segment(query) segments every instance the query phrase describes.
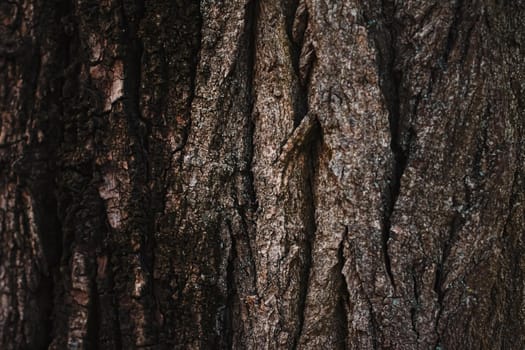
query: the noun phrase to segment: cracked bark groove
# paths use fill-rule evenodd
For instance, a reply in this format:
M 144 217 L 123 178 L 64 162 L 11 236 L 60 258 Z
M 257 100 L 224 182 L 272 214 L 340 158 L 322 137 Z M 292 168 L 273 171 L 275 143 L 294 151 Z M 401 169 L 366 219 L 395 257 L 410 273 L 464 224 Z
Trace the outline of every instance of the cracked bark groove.
M 12 0 L 0 4 L 0 349 L 525 349 L 525 168 L 525 4 L 521 1 L 463 0 L 437 1 L 209 0 L 189 1 Z

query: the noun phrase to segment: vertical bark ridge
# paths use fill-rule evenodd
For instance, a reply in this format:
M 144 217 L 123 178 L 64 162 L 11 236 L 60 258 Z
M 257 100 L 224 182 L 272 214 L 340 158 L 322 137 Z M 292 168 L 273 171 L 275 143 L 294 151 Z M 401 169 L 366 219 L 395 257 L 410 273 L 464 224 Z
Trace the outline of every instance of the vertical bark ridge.
M 228 262 L 232 254 L 232 231 L 241 238 L 250 235 L 245 230 L 246 221 L 236 209 L 236 198 L 242 206 L 249 202 L 249 194 L 237 189 L 239 183 L 242 189 L 249 180 L 249 154 L 251 140 L 248 136 L 251 125 L 250 112 L 250 53 L 251 26 L 253 22 L 253 8 L 248 1 L 238 1 L 228 4 L 211 1 L 201 3 L 202 22 L 200 60 L 197 70 L 195 90 L 191 111 L 191 126 L 185 150 L 181 173 L 184 212 L 177 230 L 182 237 L 188 237 L 180 267 L 184 282 L 180 287 L 179 315 L 176 321 L 178 332 L 175 336 L 178 344 L 185 344 L 190 348 L 202 348 L 214 345 L 220 348 L 226 347 L 228 342 L 228 326 L 226 305 L 228 301 Z
M 395 282 L 391 267 L 391 260 L 388 250 L 388 242 L 390 238 L 391 218 L 400 191 L 401 181 L 408 160 L 410 144 L 404 149 L 400 142 L 400 127 L 401 123 L 400 106 L 400 81 L 399 72 L 395 71 L 396 51 L 395 47 L 396 35 L 396 25 L 394 17 L 394 5 L 389 2 L 367 2 L 363 15 L 368 31 L 376 49 L 378 74 L 380 78 L 380 84 L 383 96 L 388 109 L 388 117 L 390 132 L 390 146 L 393 157 L 392 169 L 389 178 L 389 185 L 384 194 L 384 216 L 382 224 L 383 230 L 383 237 L 382 248 L 386 270 L 392 285 L 395 291 Z
M 124 117 L 126 121 L 123 127 L 123 141 L 128 145 L 113 163 L 116 168 L 123 166 L 128 173 L 129 187 L 123 186 L 123 204 L 126 211 L 124 215 L 127 227 L 123 230 L 126 241 L 115 240 L 123 253 L 122 262 L 122 275 L 117 275 L 123 283 L 116 288 L 122 288 L 118 297 L 122 301 L 119 320 L 122 328 L 131 330 L 131 339 L 124 339 L 123 346 L 131 346 L 143 348 L 155 347 L 158 342 L 156 304 L 152 291 L 153 287 L 153 213 L 150 206 L 151 194 L 149 187 L 150 166 L 148 162 L 149 148 L 149 119 L 143 117 L 140 107 L 139 93 L 142 85 L 141 77 L 142 47 L 140 36 L 140 26 L 145 14 L 144 3 L 140 0 L 133 1 L 122 1 L 118 8 L 120 26 L 124 29 L 118 43 L 118 54 L 123 59 L 122 106 L 116 105 L 120 118 Z M 128 297 L 131 288 L 131 298 Z
M 74 18 L 74 11 L 81 9 L 92 15 L 97 9 L 86 4 L 70 4 L 71 12 L 60 21 L 68 39 L 67 50 L 64 54 L 67 65 L 62 79 L 61 99 L 62 105 L 60 145 L 56 176 L 59 212 L 63 233 L 62 245 L 63 253 L 55 292 L 54 325 L 54 340 L 49 348 L 56 349 L 68 346 L 80 348 L 91 347 L 117 348 L 120 346 L 118 314 L 114 292 L 114 283 L 112 271 L 112 256 L 109 244 L 109 225 L 106 215 L 106 208 L 98 192 L 97 174 L 93 172 L 95 168 L 96 137 L 100 135 L 103 100 L 102 93 L 97 90 L 96 84 L 89 77 L 90 63 L 95 70 L 99 70 L 102 58 L 99 51 L 87 52 L 88 47 L 79 33 L 82 22 L 78 23 Z
M 73 101 L 77 102 L 80 94 L 74 93 L 86 86 L 80 84 L 77 74 L 81 68 L 81 62 L 78 57 L 77 29 L 72 19 L 74 8 L 70 3 L 70 13 L 60 20 L 68 43 L 64 55 L 65 72 L 60 77 L 62 85 L 60 91 L 61 110 L 60 121 L 61 132 L 59 137 L 60 141 L 59 155 L 56 172 L 58 212 L 62 231 L 60 246 L 63 252 L 60 258 L 60 271 L 56 277 L 53 317 L 54 339 L 49 348 L 54 349 L 69 346 L 88 346 L 96 331 L 93 327 L 87 326 L 94 324 L 91 313 L 93 293 L 93 254 L 88 253 L 93 247 L 94 231 L 101 235 L 95 238 L 100 240 L 105 234 L 104 220 L 97 219 L 85 209 L 84 205 L 94 205 L 96 215 L 104 217 L 103 204 L 92 187 L 87 189 L 92 174 L 87 174 L 87 167 L 85 163 L 92 161 L 92 155 L 87 152 L 84 158 L 74 153 L 79 145 L 70 141 L 78 137 L 75 120 L 82 118 L 79 107 L 73 108 L 66 103 Z M 76 317 L 85 320 L 71 327 L 67 324 Z M 74 267 L 76 275 L 72 275 Z M 82 262 L 82 267 L 77 265 Z
M 392 290 L 382 253 L 382 194 L 387 185 L 387 169 L 391 163 L 389 140 L 388 111 L 382 98 L 376 66 L 375 50 L 369 43 L 369 39 L 362 15 L 362 5 L 358 2 L 333 3 L 329 4 L 321 1 L 307 1 L 312 42 L 316 55 L 323 58 L 314 62 L 308 94 L 310 113 L 316 113 L 323 133 L 323 140 L 319 153 L 319 167 L 316 183 L 316 222 L 317 230 L 312 250 L 312 270 L 308 292 L 305 324 L 300 343 L 302 347 L 339 348 L 345 344 L 341 339 L 348 338 L 348 346 L 354 348 L 372 348 L 383 341 L 381 330 L 376 327 L 385 321 L 378 316 L 386 313 L 391 306 Z M 347 252 L 343 250 L 346 261 L 343 273 L 347 286 L 349 305 L 346 330 L 341 331 L 339 311 L 342 288 L 339 250 L 342 243 L 354 248 Z M 338 42 L 337 50 L 333 47 L 332 42 Z M 345 240 L 345 227 L 349 232 Z M 321 316 L 324 322 L 317 322 Z
M 2 20 L 0 27 L 0 232 L 2 244 L 0 251 L 0 291 L 2 295 L 0 309 L 0 347 L 7 349 L 30 348 L 46 348 L 52 340 L 51 320 L 53 307 L 53 291 L 61 252 L 59 246 L 61 231 L 56 212 L 57 206 L 53 191 L 55 170 L 53 166 L 56 155 L 59 130 L 57 126 L 60 112 L 59 104 L 61 81 L 55 78 L 64 68 L 60 57 L 66 46 L 61 40 L 62 31 L 59 24 L 68 11 L 66 2 L 56 1 L 49 4 L 37 2 L 11 2 L 3 4 L 0 13 Z
M 301 315 L 304 309 L 310 267 L 310 241 L 315 231 L 312 184 L 314 173 L 315 153 L 312 149 L 316 136 L 317 123 L 314 116 L 306 116 L 306 96 L 298 72 L 298 49 L 293 40 L 292 27 L 295 20 L 295 8 L 298 4 L 287 1 L 278 2 L 260 1 L 257 24 L 256 49 L 254 79 L 254 106 L 255 116 L 253 169 L 255 190 L 258 204 L 256 218 L 256 243 L 257 299 L 258 307 L 252 315 L 255 319 L 253 343 L 248 343 L 248 347 L 265 346 L 273 348 L 296 347 L 303 322 Z M 297 211 L 287 211 L 286 208 L 297 208 Z
M 525 337 L 515 336 L 524 334 L 525 320 L 525 288 L 523 268 L 525 264 L 525 258 L 522 253 L 525 246 L 525 236 L 522 229 L 525 225 L 525 176 L 525 124 L 522 119 L 523 111 L 525 111 L 525 86 L 519 83 L 525 69 L 525 63 L 521 58 L 525 53 L 525 33 L 520 30 L 513 30 L 512 27 L 521 23 L 519 19 L 523 14 L 524 8 L 517 9 L 513 8 L 508 9 L 504 19 L 508 26 L 504 32 L 504 37 L 508 47 L 515 50 L 516 54 L 507 56 L 509 65 L 507 71 L 512 97 L 516 104 L 517 112 L 514 116 L 514 122 L 517 127 L 516 140 L 521 140 L 516 146 L 516 172 L 514 176 L 514 183 L 509 204 L 510 212 L 505 223 L 503 234 L 506 240 L 503 252 L 509 262 L 501 264 L 502 273 L 498 285 L 501 290 L 501 296 L 505 295 L 506 309 L 504 320 L 508 327 L 503 327 L 501 334 L 501 348 L 521 348 L 525 346 Z M 512 288 L 504 288 L 510 284 Z
M 473 280 L 468 272 L 458 268 L 467 255 L 473 258 L 482 251 L 477 241 L 498 240 L 487 229 L 487 211 L 480 206 L 480 192 L 494 180 L 487 172 L 489 154 L 499 147 L 512 147 L 512 143 L 488 141 L 494 139 L 486 130 L 500 130 L 492 117 L 495 109 L 509 111 L 508 118 L 512 118 L 512 104 L 506 104 L 481 82 L 490 76 L 492 80 L 501 74 L 495 60 L 485 55 L 485 49 L 481 38 L 495 37 L 480 21 L 482 11 L 486 11 L 481 3 L 427 4 L 417 5 L 409 1 L 394 7 L 394 23 L 405 23 L 408 18 L 414 19 L 413 24 L 402 27 L 397 24 L 393 45 L 396 54 L 393 65 L 400 77 L 397 83 L 399 91 L 399 149 L 404 152 L 410 150 L 410 157 L 407 161 L 396 205 L 391 216 L 390 238 L 388 249 L 393 262 L 392 271 L 403 308 L 412 311 L 398 325 L 398 329 L 421 348 L 432 346 L 456 347 L 476 344 L 475 338 L 461 339 L 448 333 L 444 344 L 443 331 L 453 332 L 451 317 L 456 323 L 461 320 L 451 315 L 463 315 L 465 324 L 472 321 L 482 327 L 483 317 L 471 317 L 465 308 L 483 308 L 472 304 L 473 299 L 466 290 L 473 294 L 486 293 L 487 289 Z M 486 280 L 490 280 L 498 260 L 495 256 L 485 256 L 482 262 L 473 263 L 484 271 Z M 503 209 L 494 202 L 484 200 L 485 205 L 491 205 L 493 214 Z M 502 175 L 498 182 L 508 189 L 508 176 Z M 495 230 L 499 230 L 500 221 L 491 215 Z M 434 208 L 431 212 L 425 213 L 416 210 L 422 207 Z M 481 68 L 488 59 L 493 71 Z M 463 96 L 464 101 L 458 102 L 449 96 Z M 460 276 L 466 276 L 461 285 L 456 279 Z M 416 200 L 423 193 L 427 194 L 425 200 Z M 464 250 L 466 246 L 474 247 L 468 253 Z M 381 45 L 381 33 L 375 45 Z M 483 347 L 492 347 L 488 341 Z M 410 258 L 406 254 L 407 248 L 411 253 Z M 462 85 L 460 79 L 467 82 Z
M 193 1 L 185 1 L 177 3 L 169 1 L 146 3 L 144 17 L 140 24 L 139 34 L 143 47 L 141 66 L 140 109 L 148 129 L 149 188 L 151 192 L 151 206 L 153 233 L 151 245 L 152 249 L 152 290 L 159 344 L 175 346 L 180 339 L 174 335 L 179 331 L 176 327 L 178 309 L 172 307 L 173 303 L 178 303 L 181 291 L 180 285 L 183 281 L 183 276 L 180 272 L 185 266 L 184 259 L 180 258 L 186 248 L 181 245 L 181 237 L 177 233 L 177 228 L 184 213 L 181 207 L 181 172 L 183 153 L 186 145 L 191 124 L 190 114 L 192 101 L 195 94 L 195 80 L 199 53 L 201 24 L 199 4 Z
M 297 333 L 294 338 L 293 349 L 297 348 L 299 343 L 305 322 L 307 296 L 310 283 L 310 276 L 312 268 L 312 246 L 317 229 L 315 216 L 316 212 L 315 183 L 318 170 L 319 149 L 322 142 L 322 131 L 317 123 L 311 137 L 311 143 L 310 148 L 307 154 L 308 170 L 307 180 L 308 185 L 306 193 L 306 215 L 307 238 L 305 246 L 305 261 L 302 274 L 301 285 L 299 296 L 299 309 Z
M 257 276 L 254 258 L 255 254 L 256 229 L 254 220 L 255 212 L 257 208 L 257 198 L 255 190 L 254 174 L 252 166 L 254 157 L 254 136 L 255 124 L 254 91 L 255 63 L 257 52 L 256 44 L 257 32 L 257 24 L 259 20 L 259 0 L 251 0 L 247 6 L 245 29 L 245 46 L 247 51 L 248 91 L 246 103 L 249 107 L 249 115 L 243 130 L 243 138 L 246 142 L 246 146 L 243 152 L 242 161 L 239 171 L 240 180 L 236 186 L 236 192 L 234 192 L 236 211 L 239 216 L 239 229 L 232 231 L 232 249 L 236 249 L 234 255 L 236 259 L 232 261 L 234 275 L 230 276 L 233 289 L 228 291 L 232 301 L 230 313 L 232 317 L 230 324 L 231 340 L 231 348 L 237 348 L 244 347 L 251 343 L 253 336 L 252 331 L 254 324 L 253 320 L 246 321 L 247 316 L 251 313 L 255 295 L 258 295 L 256 282 Z
M 338 348 L 345 350 L 347 349 L 347 344 L 351 343 L 349 337 L 349 325 L 348 321 L 349 307 L 351 302 L 350 299 L 349 288 L 346 279 L 347 269 L 345 256 L 349 253 L 346 245 L 348 244 L 348 229 L 346 226 L 338 250 L 338 268 L 340 271 L 340 293 L 338 302 L 338 306 L 336 310 L 340 328 L 338 332 L 340 338 L 337 342 Z
M 100 206 L 91 193 L 94 189 L 102 200 L 106 221 L 90 225 L 89 230 L 71 220 L 69 225 L 74 253 L 71 258 L 71 286 L 66 286 L 65 295 L 71 294 L 71 303 L 65 308 L 70 318 L 67 342 L 70 346 L 84 347 L 91 337 L 98 343 L 87 346 L 119 347 L 146 346 L 156 342 L 152 329 L 154 325 L 149 289 L 151 264 L 147 247 L 150 228 L 147 209 L 148 195 L 145 190 L 147 168 L 145 153 L 147 146 L 144 142 L 145 126 L 138 107 L 138 94 L 140 82 L 140 50 L 137 34 L 142 9 L 140 3 L 130 2 L 100 4 L 87 1 L 75 2 L 75 14 L 78 19 L 78 42 L 76 55 L 79 63 L 78 95 L 74 95 L 80 107 L 71 111 L 74 119 L 64 121 L 68 124 L 65 137 L 74 140 L 76 144 L 63 146 L 64 155 L 79 166 L 75 169 L 64 169 L 63 191 L 66 202 L 62 204 L 66 216 L 71 218 L 96 215 L 100 217 Z M 98 328 L 99 334 L 87 334 L 89 329 L 98 330 L 88 325 L 98 322 L 107 326 Z M 88 288 L 87 296 L 80 300 L 77 291 Z M 80 317 L 76 316 L 87 305 L 87 315 Z M 96 313 L 97 302 L 103 311 Z M 84 123 L 88 124 L 87 130 L 82 130 Z M 90 248 L 84 248 L 86 240 Z
M 437 299 L 438 311 L 436 316 L 435 327 L 436 333 L 439 334 L 438 326 L 443 310 L 443 302 L 445 295 L 444 280 L 445 282 L 445 272 L 444 267 L 451 252 L 452 247 L 456 243 L 458 238 L 457 235 L 464 222 L 462 222 L 463 218 L 458 214 L 452 218 L 449 230 L 449 236 L 442 242 L 441 254 L 439 262 L 436 268 L 435 276 L 434 289 Z M 441 340 L 438 335 L 435 346 L 440 348 L 441 344 Z
M 523 189 L 523 166 L 522 169 L 517 171 L 513 188 L 513 194 L 510 199 L 509 207 L 510 211 L 504 226 L 503 236 L 505 237 L 503 252 L 507 259 L 500 267 L 500 280 L 498 281 L 500 285 L 506 285 L 507 281 L 511 281 L 511 287 L 504 291 L 502 289 L 500 296 L 505 296 L 506 304 L 504 311 L 504 318 L 509 326 L 502 329 L 500 336 L 500 346 L 503 348 L 519 348 L 524 346 L 525 340 L 515 336 L 523 331 L 523 321 L 525 317 L 523 313 L 524 297 L 524 277 L 521 269 L 525 261 L 521 253 L 524 246 L 523 238 L 523 234 L 511 234 L 516 227 L 523 227 L 525 214 L 523 203 L 525 196 Z M 523 128 L 521 133 L 523 136 Z

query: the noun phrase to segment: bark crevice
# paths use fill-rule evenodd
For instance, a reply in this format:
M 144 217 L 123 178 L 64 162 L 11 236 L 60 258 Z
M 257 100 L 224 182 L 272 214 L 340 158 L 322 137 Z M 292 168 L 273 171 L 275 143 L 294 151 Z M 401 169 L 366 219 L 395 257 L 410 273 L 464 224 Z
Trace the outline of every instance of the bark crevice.
M 464 8 L 464 0 L 456 0 L 454 4 L 453 15 L 452 23 L 451 23 L 445 44 L 442 62 L 445 66 L 448 62 L 454 45 L 457 41 L 459 36 L 459 27 L 462 21 L 463 14 Z M 464 44 L 464 52 L 468 52 L 469 41 L 468 43 L 468 39 Z M 469 37 L 467 35 L 467 40 Z
M 316 118 L 315 127 L 311 130 L 312 134 L 309 138 L 306 153 L 306 177 L 305 181 L 306 189 L 305 198 L 306 212 L 305 221 L 306 235 L 304 245 L 304 265 L 302 270 L 298 300 L 298 314 L 297 333 L 293 339 L 292 349 L 297 349 L 300 343 L 300 339 L 302 334 L 305 320 L 306 308 L 306 303 L 309 287 L 309 279 L 313 263 L 312 258 L 312 244 L 317 230 L 316 219 L 316 202 L 315 193 L 316 179 L 318 170 L 319 148 L 322 142 L 322 130 L 319 123 Z
M 412 329 L 414 333 L 416 336 L 416 342 L 418 342 L 420 337 L 419 331 L 417 325 L 417 315 L 418 309 L 420 305 L 420 293 L 418 287 L 417 280 L 417 276 L 416 271 L 412 270 L 413 290 L 414 299 L 413 304 L 410 308 L 410 313 Z
M 377 64 L 380 85 L 387 109 L 390 132 L 390 147 L 392 154 L 392 162 L 389 178 L 389 184 L 383 193 L 384 203 L 382 223 L 382 253 L 386 272 L 395 292 L 396 286 L 391 264 L 391 259 L 388 249 L 388 243 L 390 239 L 391 220 L 400 191 L 402 177 L 407 165 L 409 154 L 409 146 L 403 148 L 401 141 L 402 126 L 401 115 L 401 91 L 402 77 L 401 72 L 395 69 L 397 55 L 396 48 L 397 37 L 394 19 L 395 5 L 389 2 L 382 1 L 379 8 L 370 8 L 364 14 L 364 20 L 368 24 L 367 28 L 376 49 Z
M 245 307 L 248 302 L 245 298 L 256 296 L 258 301 L 257 282 L 257 273 L 254 260 L 255 233 L 253 219 L 253 214 L 256 209 L 257 202 L 252 164 L 254 160 L 254 135 L 255 131 L 254 84 L 256 51 L 257 22 L 259 14 L 259 0 L 251 0 L 246 3 L 244 18 L 244 26 L 242 35 L 243 45 L 241 50 L 238 64 L 242 64 L 246 70 L 246 77 L 242 77 L 246 83 L 246 94 L 243 103 L 244 119 L 241 133 L 242 143 L 239 167 L 235 170 L 234 177 L 239 179 L 232 185 L 232 195 L 234 215 L 238 217 L 238 224 L 234 230 L 231 221 L 229 230 L 231 242 L 227 268 L 227 290 L 225 330 L 225 346 L 230 349 L 235 348 L 240 341 L 239 337 L 249 337 L 243 331 L 248 326 L 239 324 L 239 318 L 246 311 Z
M 433 287 L 437 297 L 437 302 L 438 308 L 435 323 L 435 331 L 437 336 L 436 347 L 438 347 L 441 342 L 441 333 L 439 330 L 439 324 L 443 311 L 444 304 L 443 306 L 446 290 L 443 284 L 446 278 L 445 266 L 454 244 L 457 239 L 457 234 L 465 222 L 460 213 L 456 213 L 452 219 L 449 229 L 449 234 L 446 240 L 444 241 L 442 249 L 442 254 L 436 269 L 434 285 Z
M 348 317 L 350 301 L 350 295 L 348 289 L 348 285 L 346 281 L 346 277 L 344 271 L 346 261 L 345 256 L 345 244 L 347 244 L 348 236 L 348 226 L 345 226 L 344 232 L 337 252 L 338 264 L 338 270 L 340 281 L 340 286 L 338 306 L 336 316 L 338 320 L 340 328 L 339 329 L 339 333 L 341 349 L 347 350 L 347 342 L 349 339 L 349 332 Z
M 294 0 L 292 8 L 290 12 L 294 15 L 287 18 L 287 32 L 290 44 L 290 53 L 293 69 L 297 79 L 297 90 L 294 95 L 294 126 L 297 128 L 308 113 L 308 81 L 302 77 L 301 68 L 301 56 L 303 49 L 305 36 L 308 23 L 308 12 L 306 6 L 305 0 Z
M 248 71 L 247 86 L 248 91 L 246 104 L 248 109 L 245 136 L 245 159 L 246 169 L 241 169 L 241 176 L 243 176 L 243 181 L 248 199 L 247 207 L 239 206 L 239 212 L 241 216 L 247 246 L 249 249 L 250 255 L 249 259 L 250 263 L 250 267 L 253 272 L 253 288 L 257 288 L 256 280 L 257 274 L 254 261 L 253 248 L 255 244 L 255 233 L 253 227 L 250 227 L 251 218 L 249 213 L 254 213 L 257 209 L 257 195 L 255 189 L 253 168 L 254 154 L 254 140 L 255 126 L 254 115 L 255 111 L 254 104 L 255 106 L 254 97 L 255 93 L 254 89 L 255 63 L 257 52 L 256 42 L 257 38 L 257 22 L 259 15 L 259 0 L 251 0 L 248 4 L 246 16 L 246 23 L 245 31 L 248 48 L 247 67 Z M 258 295 L 257 291 L 254 292 Z

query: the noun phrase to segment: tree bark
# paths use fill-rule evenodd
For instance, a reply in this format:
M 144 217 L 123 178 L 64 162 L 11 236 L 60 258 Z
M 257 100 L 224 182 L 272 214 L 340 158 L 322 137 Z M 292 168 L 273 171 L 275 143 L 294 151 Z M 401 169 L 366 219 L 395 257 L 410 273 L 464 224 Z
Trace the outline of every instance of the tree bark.
M 0 3 L 0 349 L 525 349 L 525 132 L 525 2 L 488 0 L 420 1 L 231 0 L 171 1 L 19 0 Z

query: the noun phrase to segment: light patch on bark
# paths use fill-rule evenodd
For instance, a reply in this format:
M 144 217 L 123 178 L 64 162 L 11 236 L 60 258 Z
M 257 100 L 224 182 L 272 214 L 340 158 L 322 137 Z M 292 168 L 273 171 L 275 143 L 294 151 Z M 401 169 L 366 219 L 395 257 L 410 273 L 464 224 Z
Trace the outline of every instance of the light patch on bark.
M 6 321 L 9 314 L 10 304 L 11 306 L 11 300 L 10 296 L 5 292 L 8 291 L 3 289 L 5 288 L 2 288 L 0 297 L 0 321 L 2 324 Z
M 21 22 L 19 31 L 22 36 L 33 36 L 34 34 L 34 29 L 35 27 L 32 22 L 35 16 L 34 12 L 34 6 L 32 2 L 27 2 L 23 5 L 25 5 L 23 9 L 24 16 L 22 17 L 23 19 Z
M 69 320 L 70 329 L 69 327 L 67 345 L 68 343 L 68 349 L 82 349 L 84 342 L 84 338 L 87 332 L 86 322 L 88 315 L 87 309 L 83 308 L 80 308 L 71 313 Z
M 99 256 L 101 257 L 97 257 L 97 278 L 102 279 L 106 277 L 106 270 L 108 261 L 108 257 L 106 256 Z
M 7 119 L 7 114 L 6 117 L 2 116 L 1 121 L 2 121 L 2 125 L 0 125 L 0 145 L 4 145 L 6 143 L 7 133 L 7 128 L 5 125 L 5 123 Z
M 110 89 L 108 94 L 106 94 L 107 97 L 104 110 L 110 110 L 113 103 L 123 96 L 124 92 L 124 80 L 123 63 L 121 60 L 117 60 L 114 64 L 112 70 L 112 80 Z
M 89 280 L 86 274 L 86 259 L 85 255 L 77 251 L 73 254 L 72 264 L 72 268 L 71 277 L 72 289 L 75 294 L 73 294 L 73 297 L 78 304 L 83 305 L 87 305 L 88 301 Z
M 83 347 L 84 340 L 87 334 L 88 312 L 88 307 L 90 300 L 90 292 L 89 279 L 87 275 L 87 265 L 86 256 L 82 253 L 78 251 L 74 251 L 72 259 L 71 276 L 71 290 L 70 294 L 73 301 L 72 310 L 69 316 L 69 327 L 67 344 L 68 342 L 68 348 L 75 349 Z
M 120 207 L 120 196 L 118 190 L 117 176 L 114 171 L 110 171 L 105 173 L 103 177 L 103 183 L 98 189 L 100 197 L 106 201 L 107 211 L 107 215 L 110 226 L 114 229 L 119 229 L 121 226 L 121 221 L 122 219 Z
M 100 39 L 96 34 L 92 34 L 89 38 L 89 43 L 91 50 L 91 54 L 90 61 L 93 62 L 97 62 L 101 60 L 103 56 L 103 45 L 101 45 L 100 40 Z
M 134 272 L 135 276 L 133 295 L 133 296 L 138 298 L 139 297 L 143 294 L 144 288 L 146 285 L 146 277 L 142 268 L 138 267 L 136 267 Z
M 38 258 L 39 267 L 46 271 L 48 270 L 46 262 L 43 256 L 42 246 L 40 237 L 38 233 L 38 226 L 35 219 L 35 215 L 33 205 L 33 200 L 31 196 L 28 191 L 22 191 L 22 198 L 25 208 L 25 212 L 27 219 L 27 230 L 30 232 L 26 232 L 31 238 L 31 246 L 34 256 Z M 21 228 L 21 232 L 25 232 L 23 228 Z

